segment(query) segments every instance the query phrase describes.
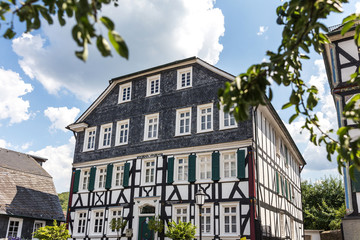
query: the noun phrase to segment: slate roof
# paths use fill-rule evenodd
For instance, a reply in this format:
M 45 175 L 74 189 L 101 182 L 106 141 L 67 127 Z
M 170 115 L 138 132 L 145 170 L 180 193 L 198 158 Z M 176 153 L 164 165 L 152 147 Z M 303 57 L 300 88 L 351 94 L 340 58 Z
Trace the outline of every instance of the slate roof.
M 29 217 L 39 219 L 50 220 L 55 219 L 59 221 L 64 221 L 64 217 L 59 200 L 53 182 L 52 177 L 41 167 L 39 162 L 36 161 L 37 157 L 1 148 L 0 149 L 0 214 L 2 214 L 19 217 Z

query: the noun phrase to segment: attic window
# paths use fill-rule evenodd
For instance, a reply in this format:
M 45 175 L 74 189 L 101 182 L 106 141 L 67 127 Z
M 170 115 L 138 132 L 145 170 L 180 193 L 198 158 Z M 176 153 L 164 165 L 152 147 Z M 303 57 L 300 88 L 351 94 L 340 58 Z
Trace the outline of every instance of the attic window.
M 188 67 L 188 68 L 181 69 L 177 71 L 177 89 L 181 89 L 191 87 L 192 85 L 192 67 Z
M 128 83 L 120 85 L 119 92 L 119 101 L 117 102 L 122 103 L 127 102 L 131 100 L 131 82 Z

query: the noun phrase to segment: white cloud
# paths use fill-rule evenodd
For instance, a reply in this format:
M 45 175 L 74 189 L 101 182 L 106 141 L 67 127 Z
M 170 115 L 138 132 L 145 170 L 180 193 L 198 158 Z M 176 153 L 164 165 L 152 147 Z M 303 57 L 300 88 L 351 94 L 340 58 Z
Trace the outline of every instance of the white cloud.
M 47 146 L 41 150 L 28 152 L 31 154 L 36 156 L 43 157 L 48 159 L 43 166 L 46 171 L 52 176 L 56 189 L 58 193 L 62 192 L 69 191 L 71 176 L 73 155 L 75 143 L 74 137 L 71 137 L 67 144 L 55 147 L 53 146 Z
M 47 116 L 52 123 L 50 127 L 50 130 L 55 130 L 59 129 L 65 132 L 69 131 L 65 129 L 65 127 L 74 122 L 75 119 L 81 110 L 75 107 L 74 107 L 70 109 L 66 107 L 62 107 L 56 108 L 52 107 L 48 107 L 44 112 L 44 115 Z
M 28 142 L 24 143 L 22 146 L 21 144 L 21 149 L 23 150 L 27 150 L 32 144 L 32 142 Z
M 18 73 L 14 72 L 11 70 L 5 70 L 1 68 L 0 69 L 0 120 L 5 119 L 10 119 L 10 124 L 17 123 L 24 121 L 29 119 L 30 113 L 28 112 L 30 105 L 29 101 L 21 99 L 22 97 L 33 90 L 31 84 L 25 83 L 21 78 Z
M 8 148 L 12 145 L 11 144 L 7 142 L 3 139 L 0 139 L 0 147 L 3 148 Z
M 355 5 L 355 12 L 356 14 L 360 14 L 360 2 L 356 2 Z
M 110 7 L 102 9 L 102 14 L 113 19 L 117 30 L 127 42 L 130 52 L 130 56 L 128 61 L 121 58 L 114 52 L 114 57 L 105 59 L 95 50 L 94 46 L 90 47 L 90 56 L 86 64 L 77 59 L 74 55 L 74 51 L 78 49 L 70 35 L 73 23 L 69 20 L 65 27 L 61 28 L 55 24 L 50 27 L 44 26 L 43 31 L 45 36 L 43 37 L 25 34 L 13 41 L 13 50 L 22 58 L 19 62 L 25 73 L 30 77 L 38 80 L 46 88 L 49 93 L 56 94 L 70 92 L 74 93 L 79 99 L 87 101 L 92 100 L 104 89 L 109 79 L 132 72 L 188 57 L 197 56 L 212 64 L 216 63 L 219 59 L 219 55 L 223 48 L 218 39 L 224 34 L 224 17 L 220 9 L 214 8 L 214 0 L 176 0 L 159 2 L 155 0 L 143 1 L 121 0 L 118 8 Z M 106 29 L 101 30 L 106 36 Z M 97 28 L 103 28 L 100 24 Z
M 257 35 L 260 36 L 264 34 L 268 29 L 268 26 L 260 26 L 259 28 L 259 32 L 257 32 Z

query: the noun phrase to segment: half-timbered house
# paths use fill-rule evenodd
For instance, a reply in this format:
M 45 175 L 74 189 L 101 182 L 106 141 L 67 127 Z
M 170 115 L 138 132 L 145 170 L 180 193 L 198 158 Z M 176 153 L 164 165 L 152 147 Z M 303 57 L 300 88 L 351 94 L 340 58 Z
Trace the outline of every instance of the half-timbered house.
M 76 140 L 68 215 L 68 221 L 73 239 L 115 239 L 116 235 L 109 227 L 110 219 L 122 217 L 128 221 L 122 235 L 123 239 L 164 239 L 164 235 L 154 233 L 147 228 L 148 220 L 158 215 L 164 221 L 189 221 L 199 226 L 199 211 L 195 201 L 195 195 L 200 188 L 206 193 L 206 200 L 202 208 L 202 239 L 238 239 L 243 236 L 249 239 L 302 239 L 303 227 L 300 182 L 300 173 L 305 162 L 277 113 L 270 104 L 251 109 L 251 117 L 248 121 L 237 123 L 232 115 L 224 112 L 218 106 L 217 90 L 227 81 L 232 81 L 234 76 L 211 65 L 196 57 L 192 57 L 120 77 L 110 80 L 110 84 L 88 109 L 72 124 L 67 127 L 75 133 Z M 195 236 L 199 236 L 200 226 Z

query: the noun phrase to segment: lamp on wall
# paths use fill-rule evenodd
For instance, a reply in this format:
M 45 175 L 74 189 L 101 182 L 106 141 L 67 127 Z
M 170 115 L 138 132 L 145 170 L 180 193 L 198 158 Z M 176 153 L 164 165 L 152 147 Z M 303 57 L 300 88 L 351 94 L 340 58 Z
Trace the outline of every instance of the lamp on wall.
M 202 206 L 204 205 L 205 201 L 205 193 L 200 189 L 195 195 L 196 204 L 199 206 L 199 222 L 200 228 L 199 226 L 200 232 L 200 240 L 202 240 L 202 215 L 201 210 L 202 212 Z

